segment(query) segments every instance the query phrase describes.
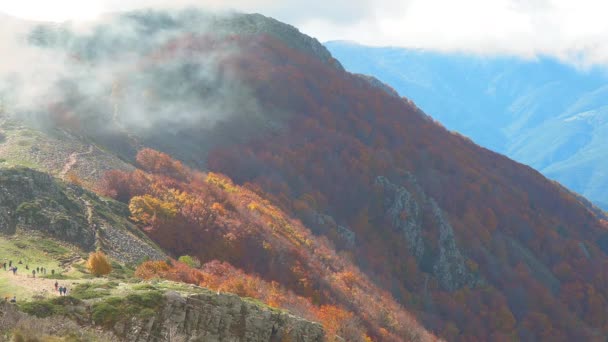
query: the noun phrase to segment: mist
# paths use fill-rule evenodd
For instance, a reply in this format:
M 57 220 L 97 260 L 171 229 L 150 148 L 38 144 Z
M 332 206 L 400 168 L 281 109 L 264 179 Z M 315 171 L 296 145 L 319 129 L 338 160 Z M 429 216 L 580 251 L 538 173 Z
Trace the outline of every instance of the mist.
M 119 133 L 145 135 L 161 128 L 166 132 L 178 135 L 182 129 L 212 130 L 218 121 L 226 120 L 236 113 L 256 113 L 258 105 L 249 90 L 237 76 L 221 66 L 221 62 L 240 52 L 234 45 L 192 52 L 187 45 L 189 40 L 211 40 L 218 35 L 217 23 L 238 15 L 233 13 L 209 13 L 191 9 L 168 11 L 139 11 L 105 16 L 86 23 L 71 22 L 53 23 L 27 22 L 11 18 L 2 21 L 0 28 L 0 49 L 5 52 L 0 63 L 0 101 L 3 114 L 41 127 L 59 126 L 63 129 L 76 129 L 97 136 L 114 136 Z

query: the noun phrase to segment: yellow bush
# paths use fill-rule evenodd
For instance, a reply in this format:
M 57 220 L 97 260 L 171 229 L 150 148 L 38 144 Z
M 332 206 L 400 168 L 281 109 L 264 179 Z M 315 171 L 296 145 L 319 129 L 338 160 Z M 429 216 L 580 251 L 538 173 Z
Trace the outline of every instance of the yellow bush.
M 89 271 L 97 277 L 109 274 L 112 270 L 112 267 L 108 259 L 104 253 L 100 251 L 90 254 L 87 263 L 87 267 Z

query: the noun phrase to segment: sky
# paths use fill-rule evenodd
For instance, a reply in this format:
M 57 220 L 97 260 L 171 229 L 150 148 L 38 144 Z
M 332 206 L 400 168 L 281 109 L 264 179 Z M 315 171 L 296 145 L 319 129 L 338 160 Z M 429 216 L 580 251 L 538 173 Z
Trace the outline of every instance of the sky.
M 159 8 L 189 6 L 193 5 L 216 10 L 233 10 L 262 13 L 296 26 L 302 31 L 323 41 L 336 40 L 348 40 L 375 46 L 392 46 L 463 52 L 487 55 L 512 55 L 530 58 L 541 55 L 551 56 L 580 66 L 599 65 L 608 65 L 608 20 L 604 19 L 608 11 L 608 2 L 599 0 L 403 0 L 285 0 L 281 1 L 271 0 L 89 0 L 0 0 L 0 11 L 22 18 L 55 21 L 73 20 L 84 21 L 91 20 L 107 12 L 117 12 L 146 7 Z

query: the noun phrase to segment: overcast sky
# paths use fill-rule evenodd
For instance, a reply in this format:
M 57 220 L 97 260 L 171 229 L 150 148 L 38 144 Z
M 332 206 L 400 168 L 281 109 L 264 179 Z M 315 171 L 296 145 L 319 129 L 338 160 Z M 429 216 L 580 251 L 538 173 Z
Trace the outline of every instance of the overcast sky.
M 257 12 L 271 16 L 296 26 L 302 31 L 323 41 L 334 40 L 350 40 L 369 45 L 386 45 L 469 52 L 481 54 L 506 54 L 530 57 L 541 55 L 550 55 L 579 65 L 594 64 L 608 65 L 608 1 L 592 0 L 393 0 L 197 0 L 0 0 L 0 11 L 24 18 L 59 21 L 66 20 L 89 20 L 104 12 L 113 12 L 145 7 L 172 7 L 190 5 L 219 9 L 234 9 L 247 12 Z

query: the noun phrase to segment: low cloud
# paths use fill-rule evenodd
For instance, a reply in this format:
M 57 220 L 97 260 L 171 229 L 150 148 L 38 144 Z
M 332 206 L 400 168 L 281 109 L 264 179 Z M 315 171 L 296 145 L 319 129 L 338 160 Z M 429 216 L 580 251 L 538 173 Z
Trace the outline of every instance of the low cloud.
M 170 11 L 140 13 L 135 16 L 107 16 L 85 23 L 38 23 L 6 18 L 0 22 L 0 50 L 3 54 L 0 64 L 0 110 L 12 116 L 29 119 L 37 124 L 57 122 L 87 123 L 97 133 L 120 130 L 144 133 L 159 128 L 177 131 L 185 127 L 211 128 L 218 120 L 223 120 L 245 108 L 250 112 L 255 112 L 258 105 L 238 77 L 220 69 L 221 61 L 238 52 L 234 46 L 204 50 L 201 54 L 193 53 L 187 49 L 180 50 L 180 42 L 191 36 L 200 38 L 210 32 L 203 12 Z
M 0 0 L 0 9 L 24 16 L 60 16 L 62 12 L 65 19 L 91 16 L 87 11 L 114 12 L 146 7 L 162 8 L 188 6 L 199 6 L 216 10 L 233 10 L 262 13 L 297 26 L 303 31 L 322 40 L 350 40 L 370 45 L 386 45 L 447 51 L 456 51 L 487 55 L 505 54 L 531 58 L 541 55 L 549 55 L 580 66 L 608 65 L 608 45 L 604 43 L 608 35 L 608 22 L 604 18 L 608 8 L 608 3 L 592 0 L 571 1 L 567 0 L 467 0 L 455 1 L 433 0 L 337 0 L 333 1 L 259 0 L 173 0 L 138 0 L 130 1 L 108 0 L 86 1 L 86 9 L 82 1 L 71 0 L 41 1 L 23 0 L 18 2 L 5 0 Z

